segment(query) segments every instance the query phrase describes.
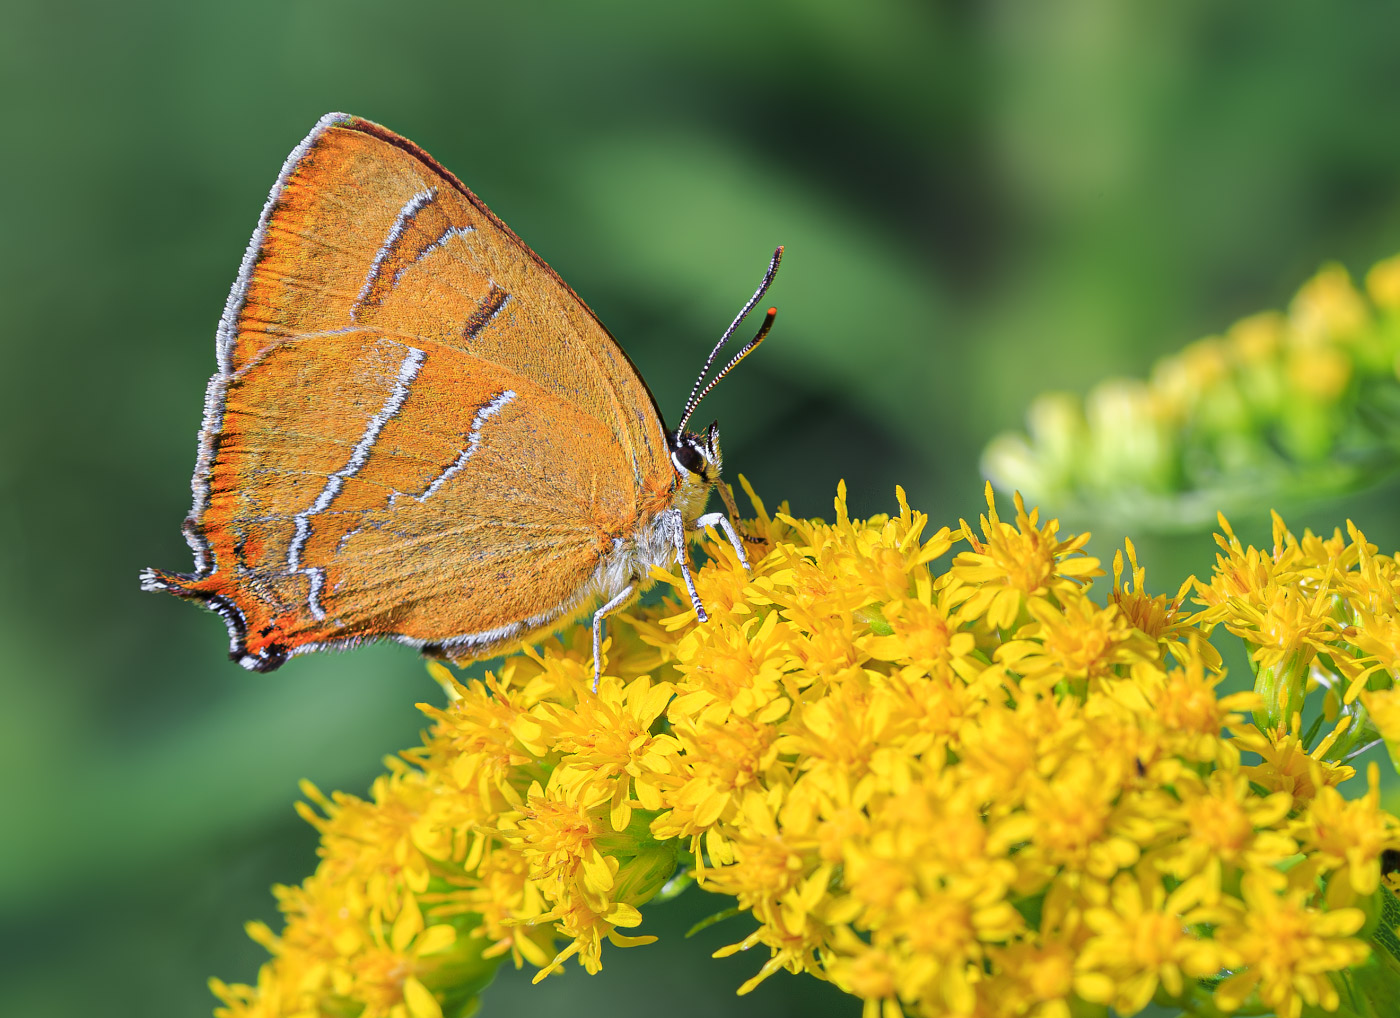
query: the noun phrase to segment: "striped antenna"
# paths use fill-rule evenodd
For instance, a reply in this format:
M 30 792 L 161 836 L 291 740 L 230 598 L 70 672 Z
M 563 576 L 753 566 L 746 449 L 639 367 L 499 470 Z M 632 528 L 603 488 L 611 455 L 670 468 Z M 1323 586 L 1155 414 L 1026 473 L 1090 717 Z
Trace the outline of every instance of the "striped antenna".
M 742 322 L 762 298 L 773 281 L 779 266 L 784 249 L 780 245 L 774 253 L 760 285 L 724 333 L 707 358 L 693 386 L 685 405 L 681 421 L 676 430 L 676 438 L 680 437 L 686 424 L 703 398 L 726 373 L 763 341 L 776 313 L 775 309 L 770 309 L 767 317 L 759 332 L 719 374 L 701 391 L 705 378 L 717 357 Z
M 691 403 L 677 430 L 677 436 L 679 437 L 693 412 L 706 395 L 736 366 L 750 353 L 760 345 L 766 337 L 775 319 L 777 311 L 776 307 L 770 307 L 758 332 L 709 383 Z

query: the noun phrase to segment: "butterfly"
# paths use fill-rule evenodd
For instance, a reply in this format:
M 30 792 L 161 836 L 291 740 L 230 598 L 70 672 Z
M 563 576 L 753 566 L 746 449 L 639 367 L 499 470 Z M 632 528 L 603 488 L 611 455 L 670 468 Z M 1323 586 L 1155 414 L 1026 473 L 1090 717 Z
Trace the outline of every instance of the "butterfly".
M 267 200 L 216 329 L 217 369 L 207 387 L 185 536 L 194 556 L 194 572 L 142 571 L 141 587 L 202 603 L 227 623 L 231 658 L 254 672 L 272 671 L 293 655 L 387 638 L 458 663 L 493 656 L 556 631 L 593 607 L 594 686 L 600 677 L 603 622 L 651 585 L 651 568 L 678 564 L 699 622 L 708 620 L 688 564 L 687 539 L 707 526 L 722 529 L 743 567 L 749 567 L 731 493 L 719 482 L 722 458 L 717 422 L 698 433 L 685 428 L 704 395 L 767 337 L 777 309 L 706 386 L 701 386 L 720 353 L 772 283 L 783 253 L 778 247 L 759 286 L 707 357 L 675 428 L 670 430 L 639 371 L 581 298 L 463 184 L 415 144 L 368 120 L 332 112 L 290 153 Z M 717 486 L 728 513 L 704 511 Z

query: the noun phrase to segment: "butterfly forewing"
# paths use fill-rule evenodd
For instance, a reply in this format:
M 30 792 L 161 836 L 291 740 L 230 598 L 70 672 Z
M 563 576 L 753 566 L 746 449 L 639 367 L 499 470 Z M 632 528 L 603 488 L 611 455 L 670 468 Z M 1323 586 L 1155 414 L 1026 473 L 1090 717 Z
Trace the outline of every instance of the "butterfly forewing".
M 369 122 L 332 115 L 291 156 L 265 210 L 220 327 L 220 370 L 211 382 L 188 534 L 198 559 L 196 576 L 155 575 L 152 584 L 210 602 L 229 622 L 235 656 L 251 667 L 274 668 L 289 652 L 384 635 L 464 658 L 502 648 L 578 609 L 602 557 L 666 504 L 673 481 L 661 419 L 639 374 L 580 299 L 453 177 L 410 143 Z

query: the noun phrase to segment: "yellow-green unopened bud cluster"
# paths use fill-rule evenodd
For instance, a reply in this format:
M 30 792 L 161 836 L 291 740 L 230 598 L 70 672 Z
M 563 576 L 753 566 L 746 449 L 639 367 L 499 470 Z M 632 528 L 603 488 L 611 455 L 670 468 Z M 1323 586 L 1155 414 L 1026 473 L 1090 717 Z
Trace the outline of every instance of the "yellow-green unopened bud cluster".
M 1400 255 L 1374 266 L 1361 293 L 1341 266 L 1327 267 L 1301 289 L 1286 314 L 1267 312 L 1240 321 L 1222 336 L 1204 339 L 1159 362 L 1148 381 L 1113 379 L 1098 384 L 1085 399 L 1058 393 L 1038 397 L 1028 412 L 1028 434 L 1006 434 L 995 439 L 984 452 L 983 468 L 998 486 L 1062 510 L 1083 509 L 1132 521 L 1136 530 L 1203 528 L 1217 515 L 1256 512 L 1297 498 L 1339 493 L 1371 483 L 1400 467 Z

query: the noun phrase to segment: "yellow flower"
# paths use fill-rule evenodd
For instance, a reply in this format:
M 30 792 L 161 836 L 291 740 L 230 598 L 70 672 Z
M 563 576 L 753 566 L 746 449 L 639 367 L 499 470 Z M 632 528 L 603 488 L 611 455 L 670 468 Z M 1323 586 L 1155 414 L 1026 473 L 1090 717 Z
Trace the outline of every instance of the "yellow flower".
M 1022 689 L 1049 688 L 1062 681 L 1085 684 L 1119 674 L 1120 670 L 1139 662 L 1154 661 L 1158 658 L 1158 643 L 1121 616 L 1117 605 L 1100 608 L 1086 598 L 1070 597 L 1063 606 L 1056 606 L 1040 598 L 1032 598 L 1025 608 L 1035 622 L 1017 631 L 1017 639 L 1005 643 L 997 650 L 996 660 L 1006 664 L 1020 674 Z
M 1276 730 L 1265 732 L 1254 726 L 1245 726 L 1236 730 L 1234 741 L 1240 749 L 1257 753 L 1262 759 L 1261 764 L 1243 767 L 1242 772 L 1252 781 L 1271 791 L 1287 792 L 1299 805 L 1308 803 L 1321 788 L 1338 785 L 1354 776 L 1355 768 L 1331 762 L 1325 758 L 1330 747 L 1350 725 L 1350 718 L 1343 718 L 1334 731 L 1309 752 L 1297 731 Z
M 1135 865 L 1146 842 L 1155 841 L 1155 829 L 1161 818 L 1162 801 L 1156 796 L 1124 792 L 1111 769 L 1106 776 L 1088 754 L 1074 756 L 1049 780 L 1035 782 L 1026 796 L 1025 808 L 1033 827 L 1029 845 L 1025 849 L 1028 866 L 1034 864 L 1072 874 L 1082 872 L 1106 881 L 1119 870 Z
M 566 792 L 587 796 L 589 788 L 610 788 L 609 816 L 613 830 L 621 831 L 629 824 L 634 800 L 647 809 L 659 809 L 662 801 L 659 782 L 670 769 L 669 759 L 681 749 L 675 739 L 665 735 L 653 736 L 649 732 L 674 695 L 674 687 L 668 683 L 653 684 L 643 675 L 624 687 L 614 679 L 601 684 L 597 695 L 583 691 L 572 705 L 543 704 L 539 712 L 540 738 L 568 761 L 553 772 L 550 781 Z
M 676 713 L 672 717 L 673 733 L 683 753 L 676 762 L 680 772 L 673 779 L 674 786 L 663 799 L 670 808 L 658 817 L 653 828 L 658 837 L 698 837 L 726 815 L 734 816 L 748 791 L 761 788 L 765 775 L 779 767 L 775 745 L 777 734 L 773 726 L 734 714 L 716 721 Z
M 1182 774 L 1175 789 L 1182 800 L 1179 816 L 1183 827 L 1181 837 L 1159 853 L 1158 865 L 1191 888 L 1197 900 L 1212 906 L 1220 902 L 1228 878 L 1275 867 L 1298 850 L 1294 840 L 1278 829 L 1294 805 L 1292 796 L 1284 791 L 1261 797 L 1251 787 L 1246 773 L 1222 767 L 1203 781 L 1188 772 Z
M 1302 850 L 1314 864 L 1324 869 L 1341 869 L 1355 895 L 1371 895 L 1380 884 L 1382 852 L 1400 849 L 1400 820 L 1379 809 L 1379 772 L 1376 764 L 1371 763 L 1368 775 L 1369 790 L 1364 798 L 1348 801 L 1333 787 L 1323 787 L 1309 805 L 1307 812 L 1294 823 L 1294 833 Z
M 889 952 L 865 943 L 848 931 L 843 931 L 839 943 L 843 950 L 830 971 L 830 979 L 843 990 L 865 1000 L 861 1018 L 904 1018 L 898 1000 L 896 960 Z
M 516 844 L 536 883 L 543 885 L 550 899 L 558 900 L 568 892 L 565 885 L 577 880 L 585 901 L 597 910 L 606 909 L 614 875 L 613 860 L 603 855 L 596 844 L 604 832 L 603 818 L 574 796 L 556 798 L 534 784 L 527 794 L 525 802 L 497 832 L 509 844 Z
M 1075 989 L 1087 1001 L 1111 1005 L 1121 1014 L 1132 1015 L 1146 1006 L 1160 986 L 1169 996 L 1180 997 L 1188 980 L 1212 976 L 1222 967 L 1223 948 L 1216 941 L 1203 937 L 1193 928 L 1222 921 L 1222 910 L 1205 908 L 1190 885 L 1182 885 L 1169 894 L 1159 878 L 1149 873 L 1123 873 L 1114 878 L 1105 901 L 1084 911 L 1084 921 L 1091 934 L 1076 956 Z
M 1216 688 L 1223 679 L 1223 673 L 1207 671 L 1208 662 L 1219 662 L 1218 654 L 1200 639 L 1191 640 L 1192 655 L 1187 658 L 1185 667 L 1167 672 L 1159 690 L 1151 699 L 1153 711 L 1162 729 L 1164 741 L 1186 760 L 1199 761 L 1214 759 L 1221 745 L 1218 733 L 1239 723 L 1240 715 L 1235 712 L 1253 707 L 1258 701 L 1256 694 L 1248 692 L 1217 697 Z
M 1190 628 L 1190 612 L 1183 610 L 1185 599 L 1195 581 L 1194 577 L 1187 577 L 1173 597 L 1147 595 L 1145 586 L 1146 570 L 1138 562 L 1134 545 L 1129 539 L 1125 544 L 1128 561 L 1132 569 L 1131 582 L 1123 582 L 1124 564 L 1123 552 L 1115 552 L 1113 567 L 1114 582 L 1110 600 L 1129 623 L 1143 634 L 1166 645 L 1170 646 L 1183 639 Z M 1218 667 L 1218 655 L 1212 662 Z
M 1212 578 L 1209 584 L 1196 583 L 1198 602 L 1217 611 L 1204 613 L 1197 617 L 1196 622 L 1213 622 L 1226 615 L 1232 601 L 1253 605 L 1264 603 L 1269 592 L 1294 580 L 1294 555 L 1292 549 L 1280 549 L 1276 540 L 1273 554 L 1243 545 L 1223 514 L 1216 518 L 1223 533 L 1215 535 L 1215 540 L 1224 554 L 1217 554 Z
M 1360 694 L 1361 701 L 1369 713 L 1380 736 L 1385 743 L 1393 763 L 1400 760 L 1400 686 L 1382 690 L 1364 691 Z
M 1038 942 L 1021 941 L 1004 948 L 989 947 L 989 955 L 997 973 L 997 979 L 987 981 L 987 996 L 991 1004 L 990 1013 L 997 1015 L 1024 1015 L 1028 1018 L 1071 1018 L 1071 1001 L 1075 993 L 1075 948 L 1066 940 L 1051 936 Z
M 1235 971 L 1216 987 L 1214 1002 L 1226 1012 L 1240 1009 L 1252 992 L 1281 1018 L 1299 1018 L 1304 1004 L 1330 1011 L 1338 1008 L 1339 994 L 1331 975 L 1363 962 L 1370 953 L 1364 942 L 1352 936 L 1362 927 L 1365 917 L 1361 909 L 1349 908 L 1326 911 L 1306 906 L 1307 891 L 1291 887 L 1279 892 L 1261 874 L 1250 874 L 1243 879 L 1241 907 L 1217 932 L 1216 938 L 1223 950 L 1226 966 Z
M 389 838 L 390 855 L 381 854 L 385 842 L 377 840 L 392 829 L 390 818 L 406 816 L 393 799 L 403 786 L 382 778 L 375 788 L 385 811 L 361 808 L 366 804 L 339 795 L 334 804 L 308 789 L 330 816 L 318 820 L 334 845 L 327 859 L 344 865 L 324 867 L 301 888 L 276 888 L 280 906 L 294 921 L 280 938 L 262 924 L 250 924 L 249 934 L 276 956 L 260 975 L 257 995 L 243 987 L 214 983 L 214 990 L 227 1005 L 222 1014 L 296 1014 L 318 1006 L 318 1001 L 353 1002 L 367 1018 L 437 1018 L 437 998 L 424 987 L 444 964 L 460 965 L 464 976 L 480 968 L 482 942 L 465 940 L 452 923 L 427 922 L 410 885 L 420 883 L 413 870 L 394 865 L 412 855 L 402 839 Z M 357 852 L 351 847 L 359 837 L 364 850 Z M 276 1009 L 265 1010 L 269 995 Z
M 1019 495 L 1015 496 L 1016 525 L 1001 521 L 996 510 L 991 483 L 986 484 L 988 511 L 981 519 L 981 540 L 965 521 L 961 521 L 962 535 L 973 549 L 957 555 L 950 573 L 954 578 L 976 590 L 960 610 L 964 620 L 984 618 L 994 630 L 1013 627 L 1030 597 L 1072 594 L 1091 578 L 1101 574 L 1098 560 L 1079 553 L 1089 538 L 1088 533 L 1062 541 L 1057 539 L 1058 521 L 1052 519 L 1043 527 L 1037 526 L 1038 510 L 1027 513 Z
M 959 602 L 972 592 L 966 588 L 944 583 L 935 591 L 931 578 L 916 578 L 916 596 L 892 599 L 883 606 L 882 614 L 891 631 L 890 635 L 873 635 L 863 638 L 862 647 L 875 660 L 889 662 L 905 660 L 921 672 L 939 673 L 952 668 L 954 662 L 972 653 L 977 643 L 973 633 L 962 631 L 956 613 Z
M 1262 605 L 1235 603 L 1230 612 L 1222 614 L 1227 629 L 1249 642 L 1254 648 L 1251 655 L 1259 670 L 1276 669 L 1286 662 L 1289 668 L 1298 668 L 1303 676 L 1319 649 L 1325 649 L 1334 633 L 1331 602 L 1324 591 L 1311 598 L 1291 587 L 1279 587 L 1269 592 Z
M 587 972 L 595 975 L 601 968 L 601 951 L 604 938 L 619 947 L 643 946 L 656 940 L 652 936 L 630 937 L 617 934 L 616 929 L 638 926 L 642 920 L 640 912 L 633 906 L 619 902 L 609 903 L 604 911 L 598 911 L 579 899 L 560 903 L 554 908 L 535 917 L 532 922 L 554 922 L 560 934 L 569 939 L 570 943 L 532 978 L 537 983 L 557 970 L 571 957 L 577 956 Z

